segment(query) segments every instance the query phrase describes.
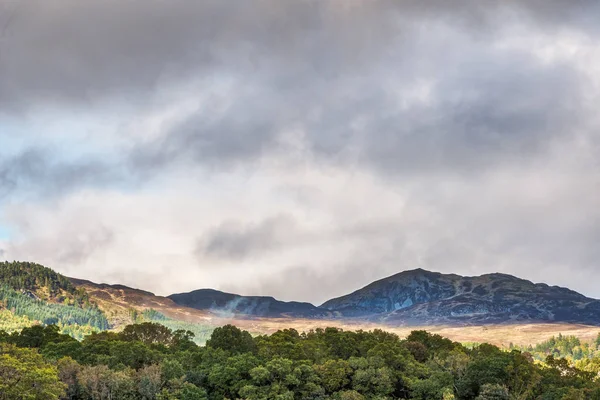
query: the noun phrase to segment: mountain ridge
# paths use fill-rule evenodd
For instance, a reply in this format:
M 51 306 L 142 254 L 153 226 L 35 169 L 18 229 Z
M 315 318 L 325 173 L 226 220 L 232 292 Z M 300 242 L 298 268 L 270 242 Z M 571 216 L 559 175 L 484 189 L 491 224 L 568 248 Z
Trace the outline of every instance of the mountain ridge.
M 259 317 L 289 317 L 318 318 L 333 317 L 333 312 L 316 306 L 308 302 L 286 301 L 278 300 L 271 296 L 245 296 L 206 288 L 184 293 L 178 293 L 166 296 L 179 305 L 222 314 L 238 314 L 251 315 Z
M 331 299 L 318 306 L 307 302 L 282 301 L 270 296 L 244 296 L 212 289 L 200 289 L 185 293 L 177 293 L 167 296 L 156 296 L 151 292 L 118 284 L 93 283 L 87 280 L 65 277 L 45 267 L 30 263 L 1 263 L 0 285 L 10 284 L 16 289 L 34 289 L 33 293 L 47 296 L 52 293 L 50 300 L 91 308 L 96 304 L 105 311 L 115 327 L 136 318 L 131 312 L 155 309 L 175 319 L 203 321 L 225 320 L 229 318 L 255 319 L 270 318 L 366 322 L 391 326 L 428 325 L 452 326 L 498 324 L 518 322 L 535 323 L 561 322 L 600 326 L 600 300 L 592 299 L 568 288 L 533 282 L 503 273 L 491 273 L 475 276 L 465 276 L 428 271 L 421 268 L 406 270 L 370 283 L 348 294 Z M 39 289 L 47 285 L 53 288 L 50 292 Z
M 585 296 L 568 288 L 544 283 L 537 283 L 508 274 L 496 272 L 473 276 L 465 276 L 428 271 L 420 268 L 403 271 L 375 281 L 346 295 L 331 299 L 318 306 L 309 303 L 283 302 L 268 296 L 243 296 L 207 289 L 167 296 L 176 303 L 187 307 L 218 312 L 219 308 L 226 309 L 231 313 L 251 316 L 352 319 L 394 325 L 440 324 L 457 325 L 509 323 L 514 322 L 562 322 L 600 325 L 600 301 Z M 306 308 L 302 310 L 285 307 L 300 303 Z
M 551 286 L 544 283 L 536 283 L 507 274 L 493 273 L 470 277 L 416 269 L 404 271 L 371 283 L 349 294 L 326 301 L 321 307 L 337 311 L 345 316 L 363 318 L 394 324 L 427 322 L 440 323 L 496 323 L 515 321 L 555 321 L 600 324 L 600 301 L 585 296 L 570 289 L 558 286 Z

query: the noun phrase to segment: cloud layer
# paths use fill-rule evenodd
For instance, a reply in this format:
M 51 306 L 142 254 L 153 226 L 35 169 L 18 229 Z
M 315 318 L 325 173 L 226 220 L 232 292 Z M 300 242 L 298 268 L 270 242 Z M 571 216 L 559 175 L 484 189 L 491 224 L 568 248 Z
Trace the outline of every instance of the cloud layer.
M 0 242 L 3 258 L 37 260 L 72 276 L 139 286 L 165 294 L 204 287 L 318 302 L 350 291 L 378 278 L 415 267 L 470 275 L 498 271 L 572 288 L 600 298 L 596 285 L 600 235 L 600 126 L 596 110 L 600 80 L 600 34 L 592 18 L 597 2 L 507 1 L 495 6 L 474 1 L 448 2 L 388 1 L 371 2 L 187 1 L 59 1 L 24 0 L 0 3 L 0 199 L 1 223 L 10 234 Z

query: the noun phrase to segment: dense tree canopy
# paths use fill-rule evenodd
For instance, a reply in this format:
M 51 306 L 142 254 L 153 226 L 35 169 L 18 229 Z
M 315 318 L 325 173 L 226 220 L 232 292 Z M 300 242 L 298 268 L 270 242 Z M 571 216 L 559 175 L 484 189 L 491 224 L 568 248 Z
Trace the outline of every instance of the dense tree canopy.
M 173 331 L 155 322 L 128 326 L 121 333 L 107 332 L 94 333 L 79 341 L 60 333 L 56 326 L 34 326 L 12 334 L 0 333 L 0 399 L 136 399 L 176 400 L 267 399 L 363 399 L 482 400 L 487 399 L 538 400 L 600 399 L 599 370 L 577 368 L 571 361 L 549 355 L 543 363 L 536 361 L 531 354 L 518 350 L 504 351 L 487 343 L 468 348 L 440 336 L 417 330 L 404 339 L 383 331 L 346 331 L 336 328 L 318 329 L 303 333 L 288 328 L 267 336 L 252 337 L 249 333 L 231 325 L 216 329 L 204 348 L 193 343 L 193 333 L 185 330 Z M 593 357 L 589 365 L 600 365 Z
M 9 287 L 15 290 L 25 290 L 35 292 L 42 288 L 47 290 L 49 296 L 54 297 L 62 295 L 75 298 L 82 303 L 88 300 L 87 294 L 84 290 L 80 290 L 75 287 L 68 278 L 56 272 L 51 269 L 35 263 L 23 262 L 18 262 L 0 262 L 0 282 Z
M 20 399 L 47 400 L 58 399 L 63 396 L 66 385 L 60 382 L 57 367 L 47 363 L 37 351 L 24 348 L 20 348 L 12 344 L 0 343 L 0 400 Z

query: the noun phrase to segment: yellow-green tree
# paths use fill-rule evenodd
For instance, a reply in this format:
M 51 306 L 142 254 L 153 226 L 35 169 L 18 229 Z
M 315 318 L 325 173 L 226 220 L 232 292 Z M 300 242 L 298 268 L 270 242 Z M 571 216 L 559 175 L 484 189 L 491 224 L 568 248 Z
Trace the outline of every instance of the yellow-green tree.
M 34 349 L 19 348 L 11 344 L 0 343 L 0 400 L 22 399 L 41 400 L 49 400 L 58 399 L 65 393 L 65 386 L 59 379 L 58 372 L 56 367 L 44 361 L 43 357 Z

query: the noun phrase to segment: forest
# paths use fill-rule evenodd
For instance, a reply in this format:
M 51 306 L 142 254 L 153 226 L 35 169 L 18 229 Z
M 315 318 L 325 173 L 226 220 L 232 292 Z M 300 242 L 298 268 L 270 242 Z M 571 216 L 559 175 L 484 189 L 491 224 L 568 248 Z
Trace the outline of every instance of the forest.
M 51 325 L 57 325 L 63 333 L 68 334 L 80 340 L 91 332 L 108 329 L 109 323 L 105 315 L 95 304 L 90 301 L 88 294 L 84 290 L 76 288 L 66 277 L 48 268 L 38 264 L 25 262 L 0 262 L 0 330 L 13 331 L 36 324 Z
M 0 281 L 6 286 L 18 291 L 27 292 L 32 295 L 41 296 L 43 300 L 55 299 L 66 304 L 74 304 L 82 306 L 89 306 L 89 299 L 87 294 L 84 290 L 78 289 L 72 284 L 68 278 L 56 272 L 51 269 L 35 263 L 13 261 L 15 262 L 0 262 Z
M 238 399 L 338 399 L 342 400 L 375 399 L 432 399 L 447 400 L 524 399 L 561 400 L 600 399 L 599 362 L 576 366 L 570 360 L 549 354 L 542 363 L 530 353 L 516 349 L 504 351 L 490 344 L 480 344 L 469 348 L 440 336 L 422 331 L 414 331 L 404 339 L 382 330 L 364 331 L 346 331 L 335 328 L 317 329 L 302 334 L 290 328 L 269 335 L 255 336 L 232 325 L 216 328 L 204 347 L 195 345 L 193 332 L 182 330 L 174 331 L 156 322 L 128 325 L 121 333 L 107 332 L 92 333 L 80 341 L 61 333 L 56 325 L 35 325 L 13 333 L 0 332 L 0 399 L 84 399 L 93 400 L 126 399 L 155 400 Z

